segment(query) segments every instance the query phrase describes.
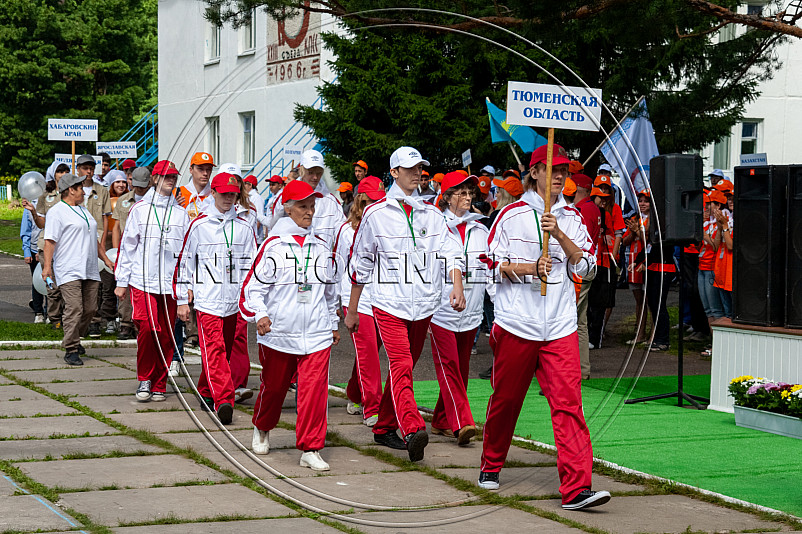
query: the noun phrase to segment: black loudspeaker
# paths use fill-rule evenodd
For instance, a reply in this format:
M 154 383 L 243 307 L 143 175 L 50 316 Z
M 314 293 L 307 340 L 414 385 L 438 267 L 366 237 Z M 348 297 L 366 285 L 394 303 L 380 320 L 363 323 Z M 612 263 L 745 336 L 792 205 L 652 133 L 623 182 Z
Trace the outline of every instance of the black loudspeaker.
M 703 231 L 703 164 L 700 156 L 688 154 L 666 154 L 650 159 L 650 181 L 653 203 L 660 225 L 660 229 L 664 240 L 678 244 L 702 241 Z M 657 225 L 650 223 L 650 231 L 655 235 Z
M 789 166 L 788 190 L 786 248 L 786 311 L 785 324 L 786 328 L 802 328 L 802 165 Z
M 783 326 L 785 317 L 785 255 L 786 212 L 787 208 L 786 195 L 789 173 L 789 166 L 771 166 L 735 167 L 733 277 L 733 322 L 763 326 Z

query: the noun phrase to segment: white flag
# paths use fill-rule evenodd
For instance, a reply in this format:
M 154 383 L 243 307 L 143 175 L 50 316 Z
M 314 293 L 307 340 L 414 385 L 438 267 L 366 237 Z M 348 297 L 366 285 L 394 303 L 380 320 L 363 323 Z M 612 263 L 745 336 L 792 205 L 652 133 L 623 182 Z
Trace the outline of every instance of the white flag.
M 637 193 L 645 189 L 649 181 L 649 160 L 659 155 L 652 125 L 649 118 L 644 99 L 638 109 L 636 118 L 628 117 L 611 135 L 609 140 L 603 146 L 601 150 L 602 154 L 609 163 L 625 181 L 622 188 L 627 199 L 633 209 L 637 210 Z

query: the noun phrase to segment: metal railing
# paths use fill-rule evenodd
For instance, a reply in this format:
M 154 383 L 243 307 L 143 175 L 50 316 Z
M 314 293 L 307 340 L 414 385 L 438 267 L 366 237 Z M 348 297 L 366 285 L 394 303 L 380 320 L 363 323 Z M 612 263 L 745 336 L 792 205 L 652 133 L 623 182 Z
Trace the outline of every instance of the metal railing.
M 141 155 L 136 159 L 137 166 L 147 166 L 154 162 L 158 156 L 158 105 L 154 105 L 143 117 L 139 119 L 131 129 L 119 139 L 120 142 L 129 141 L 136 141 L 137 145 L 137 150 Z

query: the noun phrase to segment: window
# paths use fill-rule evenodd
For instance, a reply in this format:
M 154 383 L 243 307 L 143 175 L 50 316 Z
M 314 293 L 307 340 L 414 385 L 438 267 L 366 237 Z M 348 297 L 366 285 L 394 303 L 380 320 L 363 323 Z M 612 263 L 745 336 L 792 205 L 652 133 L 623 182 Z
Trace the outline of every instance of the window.
M 759 122 L 755 121 L 742 121 L 741 140 L 741 154 L 754 154 L 759 152 L 758 138 Z
M 208 63 L 219 61 L 221 53 L 221 27 L 208 22 L 207 27 L 207 33 L 205 42 L 206 46 L 205 62 Z
M 206 121 L 208 132 L 206 151 L 211 154 L 214 161 L 219 161 L 220 151 L 220 130 L 219 117 L 208 117 Z
M 240 38 L 240 48 L 239 53 L 240 55 L 249 54 L 255 51 L 256 45 L 256 36 L 255 25 L 256 9 L 252 9 L 248 22 L 240 27 L 238 31 Z
M 254 112 L 248 112 L 246 113 L 241 113 L 240 118 L 242 126 L 242 165 L 245 166 L 250 165 L 254 162 L 255 150 L 255 116 Z
M 719 169 L 728 169 L 730 166 L 730 137 L 728 135 L 715 143 L 713 156 L 714 164 L 714 168 Z
M 762 16 L 763 10 L 763 4 L 751 4 L 747 5 L 747 14 L 749 15 L 753 15 Z

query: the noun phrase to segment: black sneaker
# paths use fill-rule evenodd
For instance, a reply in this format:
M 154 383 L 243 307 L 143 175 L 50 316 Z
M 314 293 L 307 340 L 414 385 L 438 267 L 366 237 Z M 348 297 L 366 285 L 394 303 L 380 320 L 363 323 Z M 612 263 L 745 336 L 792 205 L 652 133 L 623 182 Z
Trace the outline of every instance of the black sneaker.
M 587 489 L 582 491 L 571 501 L 562 505 L 562 509 L 573 510 L 577 510 L 602 505 L 608 502 L 611 497 L 609 491 L 594 491 Z
M 297 383 L 291 383 L 289 387 L 289 391 L 292 392 L 297 392 Z
M 100 324 L 98 323 L 90 323 L 88 332 L 88 336 L 92 338 L 99 338 L 101 335 L 101 331 Z
M 198 348 L 199 344 L 198 338 L 196 337 L 190 337 L 185 340 L 185 346 L 192 348 Z
M 133 338 L 133 333 L 131 328 L 127 326 L 122 326 L 117 334 L 117 340 L 128 340 Z
M 204 411 L 213 412 L 214 412 L 214 402 L 213 398 L 209 397 L 205 397 L 201 396 L 202 402 L 201 407 Z
M 428 444 L 429 438 L 425 428 L 414 433 L 408 434 L 405 438 L 410 461 L 414 462 L 421 461 L 424 457 L 424 449 Z
M 86 350 L 84 346 L 83 348 L 83 345 L 79 343 L 77 350 L 78 354 L 80 355 L 84 355 L 86 354 Z
M 221 423 L 225 425 L 231 424 L 233 416 L 233 408 L 232 404 L 228 403 L 224 403 L 217 409 L 217 415 Z
M 478 482 L 479 487 L 490 490 L 495 490 L 499 488 L 499 472 L 489 472 L 481 471 Z
M 487 380 L 491 379 L 492 375 L 493 366 L 492 365 L 487 369 L 479 373 L 479 378 L 482 379 Z
M 394 449 L 399 450 L 406 450 L 407 448 L 406 443 L 399 437 L 395 431 L 385 433 L 381 434 L 374 434 L 374 442 L 381 445 Z
M 82 366 L 83 362 L 78 352 L 70 352 L 65 354 L 64 360 L 68 365 L 77 366 Z

